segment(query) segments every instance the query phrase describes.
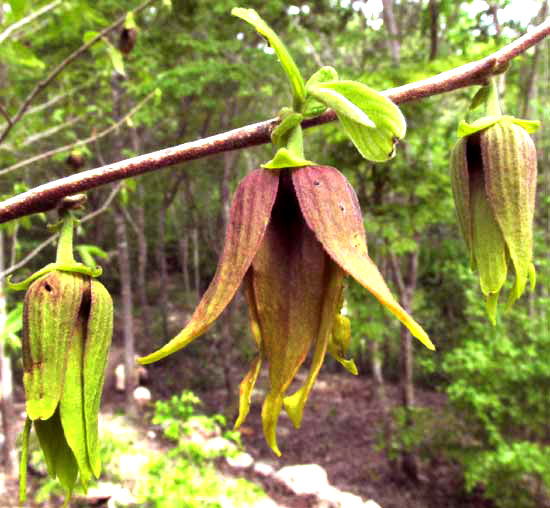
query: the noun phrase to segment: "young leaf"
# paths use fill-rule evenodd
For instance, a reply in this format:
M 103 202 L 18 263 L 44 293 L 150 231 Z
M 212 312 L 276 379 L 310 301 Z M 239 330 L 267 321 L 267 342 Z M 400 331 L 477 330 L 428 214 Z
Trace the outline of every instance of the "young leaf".
M 374 127 L 367 126 L 336 110 L 339 119 L 344 130 L 364 158 L 376 162 L 383 162 L 394 156 L 394 145 L 397 140 L 404 137 L 406 130 L 406 121 L 399 108 L 392 102 L 381 94 L 361 83 L 353 81 L 336 81 L 322 84 L 323 89 L 333 90 L 345 98 L 363 112 L 374 123 Z
M 108 53 L 114 68 L 117 73 L 123 76 L 127 76 L 126 75 L 124 67 L 123 58 L 121 52 L 117 49 L 111 44 L 106 41 Z
M 254 26 L 259 33 L 267 39 L 270 45 L 276 53 L 285 72 L 292 86 L 295 109 L 299 109 L 305 99 L 305 87 L 303 79 L 297 66 L 283 43 L 276 34 L 258 14 L 254 9 L 233 8 L 231 14 L 242 19 Z
M 370 118 L 359 108 L 345 97 L 333 89 L 318 87 L 313 87 L 307 91 L 320 102 L 321 102 L 335 110 L 338 115 L 344 116 L 351 120 L 367 127 L 376 127 Z
M 274 145 L 279 146 L 284 143 L 284 138 L 289 132 L 291 130 L 301 123 L 304 117 L 300 114 L 295 112 L 291 112 L 285 115 L 281 115 L 282 120 L 273 131 L 271 135 L 271 140 Z

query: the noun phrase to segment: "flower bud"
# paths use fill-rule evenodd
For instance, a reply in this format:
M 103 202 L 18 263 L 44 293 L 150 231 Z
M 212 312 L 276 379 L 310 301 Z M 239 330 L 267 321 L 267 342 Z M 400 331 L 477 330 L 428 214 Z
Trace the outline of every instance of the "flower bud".
M 27 417 L 33 422 L 46 460 L 50 476 L 57 477 L 70 495 L 79 471 L 81 480 L 85 488 L 92 476 L 99 477 L 100 467 L 97 420 L 107 358 L 112 332 L 113 307 L 110 295 L 101 283 L 89 277 L 76 273 L 54 270 L 34 281 L 27 290 L 24 306 L 23 361 Z
M 530 123 L 507 116 L 503 116 L 490 121 L 483 119 L 475 124 L 467 127 L 472 132 L 459 140 L 453 151 L 451 165 L 452 187 L 460 228 L 469 252 L 472 268 L 478 269 L 481 288 L 487 300 L 487 311 L 491 321 L 495 324 L 498 295 L 506 279 L 509 260 L 515 269 L 516 281 L 509 298 L 510 305 L 524 292 L 528 276 L 534 282 L 534 269 L 532 265 L 533 227 L 537 168 L 535 146 L 525 127 L 530 128 Z

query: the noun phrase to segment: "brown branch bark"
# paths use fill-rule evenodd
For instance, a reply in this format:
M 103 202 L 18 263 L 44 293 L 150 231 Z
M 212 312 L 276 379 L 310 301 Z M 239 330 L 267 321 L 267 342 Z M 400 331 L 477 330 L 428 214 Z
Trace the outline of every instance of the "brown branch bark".
M 270 142 L 270 133 L 278 121 L 274 118 L 195 141 L 157 151 L 76 174 L 42 185 L 0 203 L 0 223 L 35 213 L 50 210 L 65 196 L 93 189 L 111 182 L 139 175 L 173 165 L 219 153 L 253 146 Z M 485 58 L 450 70 L 426 79 L 384 91 L 383 94 L 397 104 L 408 102 L 470 86 L 484 83 L 491 75 L 502 70 L 509 61 L 550 35 L 550 18 L 527 34 Z M 335 113 L 330 110 L 319 116 L 305 120 L 302 125 L 306 128 L 331 122 L 336 119 Z
M 13 127 L 23 116 L 35 98 L 71 63 L 106 35 L 124 23 L 126 17 L 126 13 L 111 25 L 103 30 L 95 37 L 85 44 L 84 44 L 56 66 L 47 77 L 37 83 L 37 84 L 24 101 L 15 115 L 4 129 L 0 135 L 0 144 L 4 141 Z M 132 11 L 138 13 L 156 0 L 147 0 Z

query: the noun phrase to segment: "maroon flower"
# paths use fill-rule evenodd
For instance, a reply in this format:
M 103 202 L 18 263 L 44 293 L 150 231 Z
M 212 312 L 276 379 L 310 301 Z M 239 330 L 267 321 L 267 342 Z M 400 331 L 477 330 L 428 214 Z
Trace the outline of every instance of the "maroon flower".
M 283 406 L 296 427 L 300 425 L 304 405 L 322 364 L 327 349 L 346 365 L 331 335 L 340 309 L 345 274 L 350 274 L 411 330 L 429 349 L 435 349 L 426 333 L 394 299 L 377 268 L 368 255 L 362 216 L 354 190 L 342 174 L 330 166 L 307 166 L 276 171 L 261 169 L 253 171 L 239 184 L 232 204 L 223 252 L 214 278 L 186 327 L 163 348 L 139 360 L 144 364 L 156 361 L 180 349 L 205 332 L 230 302 L 243 280 L 248 303 L 251 326 L 259 353 L 240 386 L 240 412 L 236 426 L 243 422 L 249 410 L 250 398 L 263 359 L 268 360 L 270 389 L 262 407 L 262 420 L 266 440 L 276 454 L 280 454 L 275 437 L 277 418 Z M 309 375 L 303 387 L 289 397 L 284 395 L 312 346 L 314 350 Z

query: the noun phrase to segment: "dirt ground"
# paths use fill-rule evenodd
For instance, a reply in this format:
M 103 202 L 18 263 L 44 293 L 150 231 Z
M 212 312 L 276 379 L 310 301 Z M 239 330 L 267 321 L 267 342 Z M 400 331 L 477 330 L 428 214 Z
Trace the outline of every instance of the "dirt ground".
M 351 376 L 347 374 L 321 374 L 304 411 L 302 427 L 297 431 L 283 412 L 278 423 L 278 443 L 283 455 L 278 459 L 264 441 L 261 422 L 261 398 L 254 397 L 250 412 L 245 423 L 241 428 L 244 448 L 255 460 L 265 462 L 277 469 L 287 465 L 308 464 L 317 464 L 323 467 L 327 473 L 330 484 L 342 490 L 362 497 L 364 501 L 371 499 L 384 508 L 491 508 L 492 504 L 481 497 L 478 493 L 468 494 L 464 492 L 460 469 L 447 461 L 432 457 L 420 461 L 420 480 L 415 482 L 402 473 L 395 473 L 385 453 L 380 448 L 383 413 L 372 384 L 368 379 Z M 264 490 L 281 506 L 292 508 L 313 508 L 319 505 L 313 499 L 302 498 L 282 492 L 268 481 L 263 481 Z M 445 402 L 444 395 L 416 390 L 416 404 L 421 407 L 440 408 Z M 211 409 L 219 408 L 224 393 L 203 394 L 202 398 Z M 386 386 L 386 395 L 389 405 L 396 406 L 399 402 L 399 389 L 394 386 Z M 254 482 L 259 479 L 249 476 Z

